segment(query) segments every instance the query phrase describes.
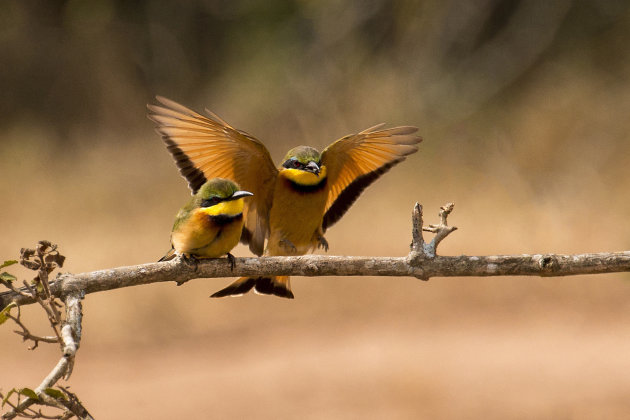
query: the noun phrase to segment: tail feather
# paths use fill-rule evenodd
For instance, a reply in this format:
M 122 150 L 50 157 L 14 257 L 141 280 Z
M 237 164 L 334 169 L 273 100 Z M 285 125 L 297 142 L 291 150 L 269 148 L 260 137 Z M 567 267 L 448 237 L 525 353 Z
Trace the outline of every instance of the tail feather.
M 176 257 L 176 254 L 174 248 L 171 248 L 165 255 L 158 260 L 158 262 L 167 261 L 169 261 Z
M 290 289 L 289 276 L 277 276 L 275 277 L 262 277 L 252 278 L 244 277 L 240 278 L 225 288 L 211 295 L 212 298 L 231 296 L 239 296 L 248 292 L 254 287 L 256 292 L 260 294 L 273 295 L 290 299 L 294 299 L 294 296 Z
M 256 284 L 256 278 L 251 278 L 243 277 L 238 279 L 225 288 L 211 295 L 212 298 L 231 296 L 239 296 L 244 294 L 251 290 Z
M 291 299 L 295 298 L 290 288 L 290 277 L 286 276 L 276 276 L 274 277 L 260 277 L 256 279 L 255 290 L 257 293 L 277 296 Z

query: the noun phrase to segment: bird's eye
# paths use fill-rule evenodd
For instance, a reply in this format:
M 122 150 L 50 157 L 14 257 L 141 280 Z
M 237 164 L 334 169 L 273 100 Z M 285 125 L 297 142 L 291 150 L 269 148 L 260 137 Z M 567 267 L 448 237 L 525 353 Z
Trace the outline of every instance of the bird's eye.
M 293 162 L 293 166 L 294 168 L 298 168 L 302 165 L 301 164 L 298 160 L 294 160 Z

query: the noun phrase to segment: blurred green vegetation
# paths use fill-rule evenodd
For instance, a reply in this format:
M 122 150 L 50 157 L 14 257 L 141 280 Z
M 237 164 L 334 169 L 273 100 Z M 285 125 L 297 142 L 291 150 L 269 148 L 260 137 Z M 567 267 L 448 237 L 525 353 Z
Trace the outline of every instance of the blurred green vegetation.
M 514 94 L 515 89 L 528 89 L 529 77 L 541 67 L 559 58 L 610 84 L 627 80 L 630 54 L 630 4 L 621 0 L 532 2 L 503 0 L 471 1 L 346 1 L 276 0 L 260 2 L 251 0 L 162 2 L 114 0 L 4 0 L 0 17 L 0 99 L 1 127 L 19 124 L 38 124 L 50 131 L 49 139 L 62 143 L 73 141 L 73 129 L 84 126 L 122 133 L 139 128 L 142 105 L 158 93 L 195 106 L 206 106 L 234 118 L 249 115 L 251 127 L 285 135 L 299 133 L 317 122 L 347 118 L 341 125 L 358 125 L 375 120 L 404 121 L 430 128 L 453 124 L 484 107 L 490 101 Z

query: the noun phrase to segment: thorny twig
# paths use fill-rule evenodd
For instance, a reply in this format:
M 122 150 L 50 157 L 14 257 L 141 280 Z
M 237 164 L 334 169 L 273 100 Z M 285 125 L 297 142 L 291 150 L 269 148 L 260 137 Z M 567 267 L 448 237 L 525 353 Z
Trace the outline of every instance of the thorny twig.
M 19 291 L 18 295 L 23 297 L 28 296 L 39 304 L 45 311 L 56 337 L 44 337 L 33 335 L 21 321 L 19 304 L 17 316 L 8 315 L 23 331 L 15 331 L 26 340 L 32 340 L 34 344 L 31 349 L 36 348 L 39 341 L 53 343 L 59 343 L 62 353 L 62 357 L 48 375 L 34 391 L 29 391 L 37 395 L 21 400 L 21 392 L 17 392 L 17 405 L 6 399 L 5 403 L 13 409 L 2 416 L 3 420 L 17 417 L 34 418 L 70 418 L 74 416 L 81 419 L 91 419 L 92 417 L 74 394 L 61 387 L 57 390 L 51 390 L 60 378 L 69 379 L 73 369 L 75 355 L 80 343 L 82 314 L 81 301 L 84 295 L 80 292 L 71 294 L 65 297 L 66 316 L 63 322 L 60 309 L 63 305 L 55 300 L 55 296 L 51 293 L 48 275 L 56 268 L 62 266 L 65 258 L 57 252 L 57 246 L 52 244 L 48 241 L 40 241 L 35 249 L 22 249 L 20 263 L 26 267 L 39 272 L 33 281 L 34 287 L 24 281 L 24 289 Z M 62 414 L 54 416 L 47 415 L 30 407 L 34 404 L 38 404 L 57 408 L 63 410 Z M 9 283 L 11 291 L 17 291 L 8 281 L 2 283 Z

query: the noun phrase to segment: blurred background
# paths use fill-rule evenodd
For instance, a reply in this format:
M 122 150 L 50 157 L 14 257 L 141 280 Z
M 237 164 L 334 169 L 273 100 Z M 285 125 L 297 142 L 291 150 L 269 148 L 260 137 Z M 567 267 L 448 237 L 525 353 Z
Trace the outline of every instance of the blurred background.
M 604 252 L 630 249 L 630 145 L 630 4 L 621 0 L 559 0 L 543 2 L 497 0 L 389 1 L 254 0 L 162 2 L 110 0 L 3 0 L 0 16 L 0 197 L 0 259 L 17 258 L 20 249 L 49 238 L 68 259 L 63 271 L 80 272 L 155 261 L 167 251 L 173 218 L 190 194 L 145 111 L 157 93 L 201 111 L 207 107 L 229 122 L 263 140 L 278 163 L 288 148 L 305 143 L 321 149 L 339 137 L 381 123 L 418 126 L 424 139 L 419 151 L 368 189 L 327 236 L 331 255 L 406 256 L 410 239 L 410 213 L 416 200 L 425 205 L 425 223 L 436 223 L 439 206 L 452 200 L 457 205 L 449 221 L 460 228 L 439 246 L 443 255 Z M 293 278 L 294 301 L 249 294 L 239 298 L 211 300 L 207 296 L 229 283 L 229 279 L 195 280 L 182 287 L 160 284 L 88 295 L 84 302 L 84 337 L 70 385 L 96 418 L 400 418 L 627 418 L 630 413 L 630 278 L 628 274 L 558 278 L 437 278 L 425 283 L 412 278 Z M 38 385 L 59 357 L 54 345 L 29 352 L 7 323 L 0 328 L 0 389 Z M 22 312 L 35 331 L 47 334 L 42 314 L 33 305 Z M 32 277 L 25 269 L 11 269 L 23 279 Z M 236 256 L 250 255 L 246 247 L 238 246 Z

